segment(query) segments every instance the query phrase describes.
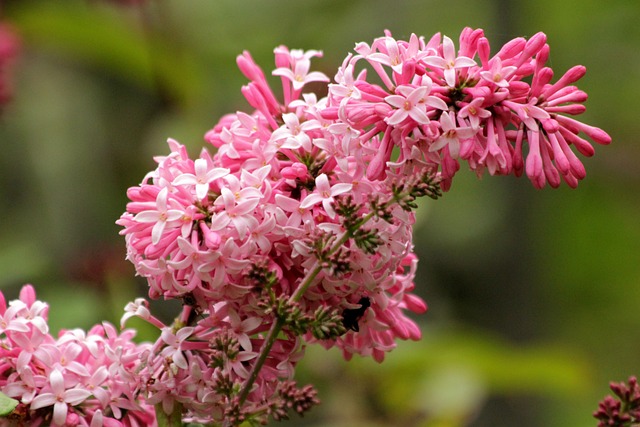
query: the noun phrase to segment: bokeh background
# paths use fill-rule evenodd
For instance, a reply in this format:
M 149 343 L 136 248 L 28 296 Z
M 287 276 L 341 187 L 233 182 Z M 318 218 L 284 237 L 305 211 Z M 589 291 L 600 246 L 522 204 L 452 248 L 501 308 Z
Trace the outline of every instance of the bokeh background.
M 450 192 L 437 202 L 425 202 L 419 212 L 414 244 L 421 259 L 417 291 L 430 305 L 429 312 L 418 319 L 425 334 L 421 342 L 404 342 L 381 364 L 359 358 L 346 364 L 338 353 L 311 347 L 300 365 L 299 380 L 317 383 L 323 403 L 304 418 L 284 423 L 289 426 L 566 427 L 596 425 L 591 415 L 612 380 L 620 381 L 640 372 L 640 144 L 636 143 L 640 130 L 640 3 L 636 0 L 483 0 L 479 1 L 385 0 L 141 0 L 129 6 L 103 0 L 2 0 L 0 20 L 12 23 L 22 37 L 22 53 L 14 68 L 14 99 L 0 115 L 0 289 L 11 299 L 23 283 L 34 283 L 41 299 L 50 302 L 51 328 L 86 328 L 104 319 L 117 323 L 125 303 L 146 293 L 124 256 L 124 242 L 115 223 L 126 203 L 125 191 L 154 167 L 152 156 L 165 154 L 167 136 L 180 140 L 195 154 L 204 146 L 202 136 L 223 114 L 249 108 L 238 90 L 246 82 L 235 66 L 235 56 L 247 49 L 266 70 L 272 70 L 272 48 L 284 43 L 292 48 L 324 50 L 325 56 L 313 64 L 330 76 L 357 41 L 370 41 L 388 28 L 398 38 L 441 32 L 456 40 L 463 26 L 482 27 L 495 49 L 509 39 L 545 31 L 551 48 L 550 62 L 558 76 L 575 64 L 584 64 L 589 72 L 578 85 L 590 94 L 584 121 L 607 130 L 615 142 L 584 161 L 589 173 L 578 189 L 534 190 L 526 179 L 487 176 L 479 181 L 471 172 L 460 172 Z M 141 323 L 140 339 L 155 338 Z M 158 306 L 170 320 L 172 307 Z

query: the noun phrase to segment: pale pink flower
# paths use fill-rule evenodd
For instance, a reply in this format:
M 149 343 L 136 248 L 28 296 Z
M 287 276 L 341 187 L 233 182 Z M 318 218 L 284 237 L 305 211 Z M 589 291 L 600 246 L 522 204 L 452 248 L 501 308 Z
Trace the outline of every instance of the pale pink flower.
M 243 188 L 253 187 L 260 191 L 260 195 L 267 191 L 262 189 L 265 187 L 269 187 L 269 174 L 271 173 L 272 167 L 269 165 L 265 165 L 261 167 L 250 171 L 246 169 L 242 169 L 240 175 L 240 183 Z
M 393 126 L 402 122 L 408 117 L 420 124 L 428 124 L 429 120 L 426 113 L 426 109 L 425 100 L 428 94 L 428 88 L 422 86 L 415 88 L 404 86 L 400 86 L 395 91 L 400 95 L 393 95 L 385 97 L 385 101 L 397 109 L 391 116 L 385 119 L 388 124 Z
M 276 226 L 276 222 L 275 215 L 266 215 L 261 223 L 251 231 L 251 235 L 250 242 L 252 246 L 256 246 L 262 254 L 268 254 L 272 246 L 272 239 L 275 239 L 273 231 Z
M 195 328 L 191 327 L 182 327 L 175 334 L 171 328 L 164 328 L 161 334 L 161 338 L 167 345 L 160 354 L 164 357 L 169 357 L 176 366 L 181 369 L 187 369 L 188 367 L 187 360 L 184 355 L 181 347 L 184 341 L 186 341 L 194 332 Z
M 6 309 L 4 312 L 0 312 L 0 335 L 10 331 L 27 333 L 30 332 L 29 323 L 26 319 L 21 316 L 17 316 L 18 312 L 19 312 L 24 308 L 19 305 L 15 304 Z
M 65 388 L 65 382 L 62 374 L 58 369 L 54 369 L 49 375 L 50 392 L 41 393 L 33 399 L 30 405 L 30 409 L 35 410 L 49 406 L 53 406 L 53 423 L 59 426 L 64 426 L 68 411 L 68 406 L 74 406 L 78 405 L 90 396 L 91 392 L 82 388 Z
M 512 109 L 529 129 L 533 131 L 537 131 L 541 128 L 538 123 L 543 120 L 550 118 L 549 114 L 543 109 L 537 106 L 537 99 L 534 98 L 523 104 L 511 101 L 504 101 L 503 104 Z
M 345 113 L 345 109 L 339 108 L 339 115 L 340 121 L 329 125 L 327 129 L 341 144 L 342 153 L 347 156 L 351 153 L 358 149 L 359 143 L 359 137 L 362 133 L 353 127 L 350 123 Z M 314 145 L 322 147 L 316 140 L 314 140 Z M 327 140 L 321 139 L 325 141 Z
M 303 223 L 314 220 L 311 211 L 311 207 L 305 208 L 301 208 L 301 201 L 280 194 L 276 194 L 275 199 L 276 205 L 289 214 L 285 215 L 286 221 L 283 226 L 298 228 Z
M 57 343 L 50 343 L 42 344 L 36 351 L 35 356 L 49 367 L 62 370 L 60 371 L 66 375 L 73 373 L 79 377 L 85 377 L 89 375 L 88 369 L 78 358 L 84 350 L 82 346 L 75 342 L 69 342 L 64 345 L 60 345 Z
M 450 87 L 455 87 L 457 82 L 456 70 L 471 67 L 476 65 L 476 63 L 473 59 L 463 56 L 456 56 L 454 42 L 448 37 L 444 35 L 442 45 L 442 57 L 434 55 L 428 56 L 424 59 L 424 62 L 432 66 L 443 70 L 446 83 Z
M 334 78 L 337 83 L 332 83 L 327 86 L 330 93 L 342 99 L 340 103 L 346 103 L 350 99 L 361 99 L 361 92 L 355 85 L 354 72 L 354 68 L 353 64 L 349 63 L 351 59 L 351 54 L 349 54 L 336 74 L 335 78 Z
M 225 287 L 225 281 L 228 275 L 238 274 L 250 263 L 249 259 L 242 256 L 241 249 L 234 243 L 233 239 L 228 239 L 214 254 L 214 259 L 199 267 L 198 270 L 203 273 L 210 273 L 208 277 L 208 281 L 213 289 Z
M 330 185 L 329 180 L 326 174 L 321 174 L 315 179 L 316 187 L 314 192 L 307 195 L 300 205 L 300 208 L 305 209 L 320 203 L 322 203 L 324 209 L 330 218 L 334 218 L 336 214 L 332 205 L 335 197 L 350 191 L 352 187 L 352 185 L 348 183 L 341 183 Z
M 172 183 L 174 186 L 187 185 L 195 185 L 195 189 L 196 197 L 200 200 L 204 199 L 209 191 L 210 183 L 228 174 L 230 170 L 223 168 L 210 168 L 206 159 L 200 158 L 195 160 L 194 164 L 195 174 L 185 173 L 178 176 L 174 179 Z
M 485 119 L 491 117 L 491 113 L 487 110 L 482 107 L 483 101 L 484 103 L 484 98 L 480 97 L 474 99 L 469 103 L 463 106 L 458 113 L 458 117 L 463 118 L 467 118 L 472 128 L 476 129 L 480 127 L 481 119 Z
M 26 366 L 14 375 L 9 377 L 6 385 L 2 388 L 2 392 L 8 396 L 14 398 L 19 399 L 22 404 L 30 404 L 39 391 L 48 383 L 48 378 L 42 375 L 35 375 L 32 370 L 31 366 Z
M 465 139 L 470 138 L 476 134 L 477 130 L 471 127 L 458 127 L 455 122 L 455 116 L 451 113 L 442 113 L 440 120 L 440 124 L 442 132 L 441 136 L 433 143 L 429 149 L 431 151 L 437 151 L 447 146 L 452 159 L 458 156 L 460 148 L 460 142 Z
M 294 90 L 301 90 L 307 83 L 314 82 L 328 82 L 329 78 L 323 73 L 315 71 L 313 72 L 309 72 L 310 65 L 310 61 L 307 56 L 315 56 L 319 56 L 319 52 L 313 51 L 311 55 L 309 53 L 297 58 L 294 62 L 293 69 L 284 67 L 278 68 L 271 73 L 274 75 L 283 77 L 291 81 L 293 86 Z M 292 51 L 293 55 L 292 55 L 295 59 L 295 51 Z
M 402 73 L 403 57 L 397 41 L 388 35 L 387 37 L 384 37 L 384 52 L 378 52 L 367 55 L 367 59 L 389 66 L 394 71 L 397 73 Z
M 199 267 L 217 258 L 217 254 L 211 251 L 206 246 L 201 248 L 198 242 L 197 233 L 193 233 L 191 241 L 180 237 L 177 239 L 177 243 L 180 250 L 180 256 L 176 256 L 166 264 L 176 270 L 182 270 L 186 268 L 192 268 L 197 271 Z
M 147 321 L 160 329 L 164 328 L 165 326 L 162 322 L 150 313 L 148 301 L 143 298 L 137 298 L 132 302 L 127 303 L 124 309 L 125 312 L 122 316 L 120 322 L 121 328 L 123 328 L 127 320 L 132 317 L 138 317 L 142 319 Z
M 159 241 L 168 223 L 174 222 L 182 218 L 184 211 L 176 209 L 169 209 L 168 204 L 168 188 L 164 187 L 158 194 L 155 209 L 145 210 L 135 215 L 134 220 L 144 223 L 154 223 L 151 234 L 153 244 L 157 244 Z
M 244 239 L 248 232 L 257 226 L 258 222 L 255 217 L 254 211 L 260 202 L 261 193 L 253 187 L 246 187 L 235 193 L 227 187 L 222 187 L 220 195 L 214 203 L 217 206 L 222 206 L 225 208 L 214 215 L 211 220 L 211 231 L 221 231 L 231 223 L 237 231 L 240 239 Z
M 274 142 L 278 147 L 283 148 L 295 149 L 302 148 L 306 151 L 311 151 L 311 139 L 307 132 L 321 127 L 320 123 L 316 120 L 310 120 L 300 123 L 300 120 L 295 113 L 287 113 L 282 116 L 284 123 L 284 125 L 273 132 L 270 141 Z
M 509 66 L 503 67 L 500 57 L 495 57 L 491 63 L 491 68 L 488 70 L 480 72 L 480 76 L 485 80 L 492 83 L 499 87 L 504 88 L 508 87 L 509 83 L 506 79 L 511 77 L 513 73 L 518 69 L 514 66 Z

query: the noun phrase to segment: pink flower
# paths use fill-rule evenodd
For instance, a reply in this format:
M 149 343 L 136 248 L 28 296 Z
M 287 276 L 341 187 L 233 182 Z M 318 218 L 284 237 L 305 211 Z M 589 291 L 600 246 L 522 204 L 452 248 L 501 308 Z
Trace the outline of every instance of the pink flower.
M 286 148 L 295 149 L 302 148 L 306 151 L 312 151 L 311 139 L 307 132 L 321 127 L 320 123 L 316 120 L 309 120 L 301 123 L 298 117 L 293 113 L 287 113 L 282 116 L 284 123 L 284 125 L 273 132 L 270 140 L 276 143 L 281 148 Z
M 328 85 L 329 92 L 341 98 L 343 103 L 346 103 L 350 98 L 357 99 L 361 99 L 361 92 L 354 84 L 355 82 L 353 74 L 354 70 L 353 64 L 350 64 L 351 54 L 345 60 L 342 67 L 338 71 L 335 78 L 337 84 L 332 83 Z
M 345 113 L 346 108 L 340 108 L 338 114 L 340 119 L 339 121 L 328 126 L 328 131 L 339 141 L 341 141 L 340 147 L 342 151 L 343 155 L 348 155 L 358 148 L 361 132 L 353 127 Z M 329 143 L 325 139 L 317 138 L 314 142 L 315 145 L 321 148 L 328 147 Z
M 228 239 L 214 254 L 214 259 L 199 267 L 199 271 L 205 273 L 213 272 L 208 276 L 208 281 L 213 289 L 222 287 L 229 283 L 225 283 L 225 279 L 227 279 L 227 275 L 234 275 L 239 273 L 249 264 L 249 260 L 242 257 L 241 249 L 236 245 L 232 239 Z
M 244 239 L 248 232 L 257 226 L 258 222 L 254 216 L 254 212 L 260 201 L 261 192 L 253 187 L 246 187 L 241 190 L 234 193 L 228 187 L 222 187 L 220 196 L 216 200 L 214 204 L 217 206 L 222 206 L 225 208 L 214 215 L 211 220 L 211 231 L 221 231 L 231 223 L 237 231 L 240 239 Z
M 440 120 L 440 124 L 442 132 L 441 136 L 433 143 L 429 149 L 431 151 L 436 151 L 441 149 L 446 146 L 447 147 L 452 158 L 458 157 L 460 147 L 460 143 L 462 140 L 470 138 L 476 134 L 477 130 L 471 127 L 458 127 L 455 123 L 455 119 L 452 113 L 442 113 Z
M 30 405 L 30 409 L 34 410 L 53 405 L 53 423 L 59 426 L 64 426 L 68 411 L 68 406 L 74 406 L 78 405 L 90 396 L 91 392 L 85 389 L 79 388 L 65 388 L 65 383 L 63 375 L 58 369 L 55 369 L 49 374 L 50 392 L 42 393 L 35 397 Z
M 332 205 L 336 196 L 343 194 L 351 190 L 352 185 L 347 183 L 339 183 L 332 186 L 330 184 L 326 174 L 321 174 L 315 179 L 316 186 L 316 190 L 305 197 L 305 199 L 300 203 L 300 208 L 305 209 L 322 202 L 325 211 L 329 216 L 330 218 L 334 218 L 336 214 Z
M 165 187 L 159 192 L 157 196 L 155 209 L 144 210 L 136 215 L 133 220 L 144 223 L 154 223 L 151 234 L 153 244 L 157 244 L 159 241 L 168 223 L 174 222 L 180 219 L 183 215 L 184 211 L 176 209 L 168 209 L 168 188 Z
M 164 328 L 165 326 L 162 322 L 150 313 L 149 308 L 149 303 L 143 298 L 137 298 L 132 302 L 127 303 L 124 309 L 125 313 L 121 318 L 120 323 L 121 328 L 123 328 L 127 320 L 132 317 L 138 317 L 142 319 L 147 321 L 160 329 Z
M 481 107 L 483 103 L 485 98 L 479 97 L 474 99 L 469 103 L 463 106 L 458 113 L 458 117 L 463 118 L 467 118 L 472 128 L 477 129 L 480 125 L 481 119 L 485 119 L 491 117 L 491 113 L 487 110 Z
M 302 208 L 299 200 L 290 198 L 281 194 L 276 194 L 275 199 L 276 205 L 287 213 L 285 216 L 286 220 L 283 226 L 298 228 L 302 224 L 313 220 L 313 216 L 311 212 L 311 206 L 307 208 Z
M 310 64 L 310 58 L 314 56 L 321 56 L 321 52 L 313 51 L 304 52 L 297 50 L 290 51 L 293 64 L 293 69 L 284 67 L 278 68 L 271 73 L 274 75 L 284 77 L 291 81 L 293 86 L 294 90 L 301 90 L 307 83 L 314 82 L 328 82 L 329 80 L 327 76 L 320 72 L 309 72 Z
M 185 173 L 178 176 L 174 179 L 172 183 L 175 186 L 188 185 L 195 185 L 195 192 L 199 201 L 205 198 L 209 190 L 210 183 L 228 174 L 230 170 L 223 168 L 214 168 L 210 169 L 206 159 L 201 158 L 194 161 L 195 174 Z
M 448 37 L 444 35 L 443 39 L 442 50 L 442 56 L 433 55 L 425 57 L 424 62 L 427 64 L 440 69 L 444 70 L 444 77 L 446 82 L 449 87 L 455 87 L 457 82 L 457 77 L 456 70 L 471 67 L 476 65 L 476 63 L 473 59 L 463 56 L 456 56 L 455 47 L 452 40 Z
M 533 98 L 525 104 L 521 104 L 513 101 L 504 101 L 503 104 L 512 109 L 529 129 L 533 131 L 537 131 L 541 128 L 538 123 L 543 120 L 550 118 L 549 114 L 542 108 L 537 106 L 537 99 Z
M 22 306 L 15 304 L 6 309 L 4 312 L 0 312 L 0 334 L 2 334 L 13 331 L 27 333 L 31 331 L 28 325 L 29 322 L 21 316 L 18 316 L 18 314 L 23 308 Z
M 388 36 L 384 38 L 384 50 L 367 55 L 367 59 L 389 66 L 394 71 L 397 73 L 402 73 L 403 58 L 401 54 L 401 49 L 397 41 L 391 37 Z
M 6 385 L 2 388 L 2 392 L 8 396 L 18 399 L 24 404 L 30 404 L 38 392 L 40 390 L 46 385 L 48 381 L 47 377 L 40 375 L 34 375 L 32 368 L 29 365 L 20 370 L 19 375 L 10 376 Z
M 194 327 L 183 327 L 174 333 L 171 328 L 162 329 L 161 338 L 168 346 L 160 353 L 164 357 L 171 358 L 172 362 L 180 369 L 187 369 L 188 367 L 187 361 L 182 351 L 182 345 L 194 332 Z
M 426 113 L 426 107 L 425 102 L 428 92 L 428 87 L 422 87 L 413 88 L 406 86 L 400 86 L 395 91 L 401 95 L 393 95 L 385 97 L 385 101 L 398 109 L 390 116 L 384 120 L 390 125 L 397 125 L 409 117 L 417 123 L 422 124 L 428 124 L 429 120 Z
M 427 40 L 412 34 L 408 41 L 394 39 L 388 30 L 370 44 L 360 43 L 343 61 L 325 98 L 301 91 L 309 81 L 327 81 L 323 74 L 311 72 L 310 59 L 320 52 L 275 48 L 276 75 L 281 77 L 283 100 L 277 100 L 261 69 L 245 51 L 236 61 L 249 82 L 242 90 L 253 111 L 225 115 L 204 137 L 218 149 L 213 157 L 204 152 L 193 162 L 182 145 L 170 142 L 170 155 L 157 157 L 158 168 L 147 175 L 140 186 L 129 188 L 127 210 L 117 223 L 124 227 L 128 259 L 134 263 L 137 273 L 149 280 L 149 296 L 180 299 L 182 308 L 174 327 L 165 327 L 151 315 L 144 300 L 129 304 L 123 319 L 137 315 L 163 329 L 160 340 L 141 349 L 105 325 L 103 342 L 86 343 L 77 333 L 53 344 L 34 321 L 12 324 L 10 320 L 27 314 L 23 307 L 12 311 L 0 304 L 0 313 L 13 328 L 5 333 L 15 343 L 24 344 L 19 366 L 27 367 L 37 361 L 64 374 L 69 386 L 80 384 L 98 389 L 95 399 L 67 413 L 101 423 L 105 415 L 143 417 L 151 405 L 159 405 L 169 414 L 180 402 L 187 421 L 221 424 L 239 388 L 247 415 L 264 409 L 277 396 L 280 379 L 292 376 L 305 342 L 314 341 L 312 332 L 281 328 L 280 310 L 312 315 L 329 309 L 348 317 L 349 332 L 323 341 L 323 345 L 339 347 L 347 359 L 358 353 L 382 361 L 398 340 L 420 339 L 420 330 L 406 312 L 424 313 L 427 305 L 413 293 L 417 259 L 413 253 L 412 233 L 415 217 L 411 207 L 414 192 L 422 191 L 424 176 L 433 176 L 446 191 L 464 161 L 478 174 L 486 170 L 492 175 L 527 174 L 535 187 L 558 186 L 563 178 L 573 188 L 586 174 L 573 149 L 590 156 L 594 148 L 580 134 L 602 144 L 611 142 L 607 133 L 566 116 L 583 113 L 586 94 L 571 85 L 584 75 L 584 67 L 573 67 L 554 84 L 546 62 L 550 53 L 544 34 L 510 42 L 493 56 L 482 30 L 463 29 L 458 53 L 451 39 L 438 34 Z M 38 380 L 22 379 L 10 368 L 22 388 L 13 391 L 29 397 Z M 102 353 L 95 348 L 104 348 L 104 363 L 83 361 Z
M 500 57 L 495 57 L 491 63 L 491 67 L 489 70 L 480 72 L 480 76 L 485 80 L 499 87 L 504 88 L 508 87 L 508 83 L 506 79 L 511 77 L 511 76 L 518 68 L 514 66 L 509 66 L 503 67 Z

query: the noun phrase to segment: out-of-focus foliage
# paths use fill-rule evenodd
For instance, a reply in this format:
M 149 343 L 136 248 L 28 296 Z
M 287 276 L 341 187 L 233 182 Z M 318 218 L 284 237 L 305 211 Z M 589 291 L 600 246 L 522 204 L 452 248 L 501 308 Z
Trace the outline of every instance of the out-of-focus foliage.
M 580 62 L 589 69 L 579 84 L 590 96 L 586 120 L 610 132 L 614 142 L 586 161 L 588 175 L 577 190 L 534 191 L 526 180 L 458 175 L 450 193 L 421 207 L 415 243 L 421 262 L 417 284 L 431 310 L 419 320 L 424 326 L 424 339 L 418 343 L 403 343 L 381 364 L 359 358 L 346 364 L 337 352 L 312 347 L 301 364 L 300 380 L 318 383 L 323 404 L 304 419 L 290 420 L 287 425 L 342 426 L 595 426 L 591 415 L 610 382 L 640 373 L 640 321 L 637 315 L 640 304 L 640 168 L 639 122 L 640 74 L 640 3 L 627 0 L 510 1 L 340 0 L 151 0 L 139 7 L 122 8 L 103 0 L 6 0 L 1 3 L 0 19 L 12 22 L 20 30 L 24 49 L 15 69 L 15 99 L 0 116 L 0 287 L 11 299 L 25 281 L 35 284 L 39 297 L 51 303 L 51 324 L 56 328 L 87 327 L 104 319 L 117 323 L 124 303 L 145 293 L 145 285 L 133 277 L 133 268 L 124 261 L 124 244 L 114 223 L 124 208 L 126 187 L 137 184 L 153 165 L 152 156 L 166 154 L 165 138 L 175 137 L 196 153 L 203 145 L 202 135 L 224 114 L 248 107 L 238 90 L 245 81 L 235 66 L 235 56 L 247 49 L 266 70 L 271 70 L 275 46 L 323 50 L 326 56 L 313 64 L 330 76 L 357 41 L 370 41 L 389 28 L 398 39 L 414 32 L 429 37 L 436 31 L 455 37 L 464 26 L 483 27 L 493 46 L 514 37 L 544 31 L 549 37 L 551 65 L 560 72 Z M 154 333 L 134 320 L 142 340 Z M 164 311 L 168 320 L 174 315 L 173 306 Z
M 557 346 L 543 345 L 516 346 L 482 332 L 455 328 L 442 330 L 426 328 L 424 341 L 400 346 L 382 365 L 367 359 L 354 359 L 346 366 L 340 355 L 316 348 L 309 350 L 303 364 L 306 368 L 305 381 L 326 383 L 320 393 L 325 394 L 322 425 L 331 426 L 371 425 L 468 426 L 492 394 L 531 394 L 552 399 L 565 397 L 570 394 L 584 395 L 590 383 L 588 362 L 568 350 Z M 375 411 L 363 413 L 362 408 L 374 407 Z

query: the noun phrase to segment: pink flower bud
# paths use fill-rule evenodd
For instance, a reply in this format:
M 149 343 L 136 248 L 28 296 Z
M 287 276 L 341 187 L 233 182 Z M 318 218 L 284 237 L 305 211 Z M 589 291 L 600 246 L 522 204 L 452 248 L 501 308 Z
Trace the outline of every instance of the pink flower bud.
M 36 295 L 35 290 L 33 286 L 29 284 L 27 284 L 22 287 L 20 291 L 19 299 L 24 302 L 27 306 L 27 307 L 31 307 L 36 300 Z
M 522 58 L 528 58 L 532 57 L 538 53 L 542 49 L 545 44 L 547 39 L 546 34 L 539 32 L 535 34 L 528 40 L 522 53 Z
M 212 231 L 208 225 L 203 222 L 199 222 L 199 227 L 203 235 L 205 245 L 210 249 L 216 249 L 220 246 L 221 240 L 219 233 Z
M 546 97 L 564 87 L 578 80 L 583 77 L 586 73 L 586 67 L 581 65 L 577 65 L 568 70 L 557 82 L 545 90 L 542 94 Z
M 551 80 L 553 76 L 553 69 L 546 67 L 544 67 L 537 72 L 534 76 L 531 88 L 532 93 L 535 97 L 542 93 L 544 88 Z
M 524 47 L 527 43 L 525 38 L 520 37 L 511 40 L 504 45 L 496 55 L 502 59 L 502 60 L 509 59 L 514 57 L 522 52 Z
M 242 55 L 240 55 L 236 58 L 236 62 L 240 71 L 244 74 L 246 78 L 252 81 L 264 79 L 264 75 L 261 69 L 256 64 L 248 51 L 243 51 Z
M 490 48 L 489 41 L 485 37 L 481 37 L 478 41 L 478 55 L 480 59 L 482 65 L 484 69 L 488 69 L 488 65 L 490 53 Z
M 308 176 L 308 171 L 306 166 L 302 163 L 297 162 L 288 167 L 282 169 L 281 173 L 284 178 L 291 179 L 300 178 L 300 179 L 304 178 Z
M 405 294 L 405 295 L 403 300 L 409 310 L 413 312 L 419 314 L 424 314 L 427 310 L 427 304 L 419 297 L 413 294 Z

